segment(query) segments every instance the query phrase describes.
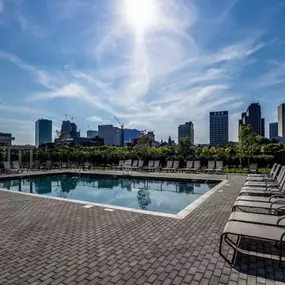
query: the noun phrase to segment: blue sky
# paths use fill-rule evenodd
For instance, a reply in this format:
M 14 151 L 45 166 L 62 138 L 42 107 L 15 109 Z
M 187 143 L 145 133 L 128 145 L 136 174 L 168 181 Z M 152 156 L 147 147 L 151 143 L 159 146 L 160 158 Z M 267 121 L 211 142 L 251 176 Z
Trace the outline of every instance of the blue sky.
M 34 122 L 40 117 L 52 119 L 54 131 L 59 128 L 66 114 L 75 121 L 83 134 L 89 129 L 96 129 L 98 124 L 117 124 L 113 116 L 119 117 L 126 127 L 155 131 L 157 140 L 177 137 L 177 125 L 192 120 L 195 127 L 195 143 L 207 143 L 209 139 L 208 119 L 209 111 L 230 110 L 230 140 L 236 140 L 238 119 L 249 103 L 258 99 L 261 105 L 267 128 L 269 122 L 277 121 L 277 105 L 285 102 L 285 2 L 281 0 L 186 0 L 132 0 L 149 4 L 140 8 L 142 14 L 136 15 L 137 11 L 130 10 L 130 0 L 0 0 L 0 132 L 12 131 L 17 143 L 34 143 Z

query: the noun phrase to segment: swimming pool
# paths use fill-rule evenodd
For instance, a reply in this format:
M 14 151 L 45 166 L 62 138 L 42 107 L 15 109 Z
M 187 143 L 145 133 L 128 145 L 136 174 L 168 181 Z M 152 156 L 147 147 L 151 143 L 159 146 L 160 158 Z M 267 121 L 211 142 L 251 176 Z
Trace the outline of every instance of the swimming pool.
M 205 183 L 177 181 L 170 181 L 143 179 L 111 178 L 83 177 L 72 175 L 58 175 L 56 176 L 49 176 L 33 177 L 22 179 L 8 180 L 0 182 L 0 188 L 4 188 L 13 191 L 17 191 L 48 196 L 58 197 L 71 199 L 89 202 L 125 207 L 135 209 L 174 214 L 179 212 L 214 187 L 217 183 Z

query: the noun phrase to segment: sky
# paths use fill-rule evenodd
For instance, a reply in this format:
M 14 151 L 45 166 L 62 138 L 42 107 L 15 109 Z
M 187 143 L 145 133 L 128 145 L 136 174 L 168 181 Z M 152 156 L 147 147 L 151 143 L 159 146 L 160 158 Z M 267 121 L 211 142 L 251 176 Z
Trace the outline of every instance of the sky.
M 229 140 L 237 141 L 238 118 L 251 102 L 259 101 L 266 121 L 266 132 L 268 136 L 268 124 L 277 120 L 277 106 L 285 101 L 285 0 L 279 0 L 111 0 L 0 0 L 0 132 L 11 132 L 17 144 L 35 144 L 35 121 L 40 118 L 53 119 L 53 132 L 60 128 L 62 119 L 72 118 L 84 136 L 88 129 L 97 129 L 98 124 L 112 124 L 118 126 L 115 116 L 127 127 L 156 132 L 156 140 L 167 139 L 169 135 L 177 141 L 177 126 L 191 120 L 194 124 L 196 143 L 209 143 L 209 112 L 229 110 Z

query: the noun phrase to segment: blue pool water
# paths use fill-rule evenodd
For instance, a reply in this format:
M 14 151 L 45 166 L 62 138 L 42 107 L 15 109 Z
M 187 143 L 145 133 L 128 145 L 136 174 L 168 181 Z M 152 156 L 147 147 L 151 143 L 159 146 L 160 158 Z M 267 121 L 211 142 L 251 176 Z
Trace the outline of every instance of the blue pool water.
M 112 178 L 93 178 L 79 177 L 67 175 L 55 176 L 36 177 L 25 179 L 4 181 L 0 182 L 0 188 L 5 188 L 10 190 L 65 198 L 90 202 L 100 203 L 137 209 L 176 214 L 211 189 L 217 183 L 212 183 L 208 184 L 202 183 L 166 181 L 134 179 Z

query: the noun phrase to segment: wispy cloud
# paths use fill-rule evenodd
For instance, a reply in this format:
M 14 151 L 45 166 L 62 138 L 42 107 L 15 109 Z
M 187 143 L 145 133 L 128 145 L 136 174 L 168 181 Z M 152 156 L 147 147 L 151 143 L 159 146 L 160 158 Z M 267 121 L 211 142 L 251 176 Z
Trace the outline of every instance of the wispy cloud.
M 44 38 L 48 36 L 48 35 L 47 31 L 46 31 L 42 28 L 37 25 L 38 24 L 32 23 L 32 22 L 22 15 L 19 14 L 16 16 L 22 31 L 28 31 L 32 33 L 35 37 L 40 38 Z
M 84 118 L 88 121 L 93 122 L 103 122 L 103 119 L 97 116 L 91 116 Z
M 0 99 L 0 109 L 2 112 L 6 111 L 10 113 L 15 113 L 19 114 L 20 113 L 26 115 L 35 114 L 33 115 L 44 116 L 50 116 L 54 117 L 56 116 L 48 111 L 42 109 L 29 107 L 30 106 L 22 106 L 10 105 L 3 102 L 3 104 Z
M 33 74 L 34 75 L 37 82 L 44 87 L 50 89 L 56 88 L 57 86 L 60 82 L 60 78 L 57 76 L 51 75 L 50 73 L 43 70 L 25 62 L 17 56 L 13 54 L 3 51 L 0 50 L 0 59 L 3 59 L 8 60 L 16 65 L 20 68 Z
M 270 61 L 269 64 L 274 67 L 272 68 L 264 74 L 259 77 L 256 84 L 255 85 L 256 88 L 268 87 L 278 85 L 284 82 L 285 82 L 285 62 L 282 62 Z

